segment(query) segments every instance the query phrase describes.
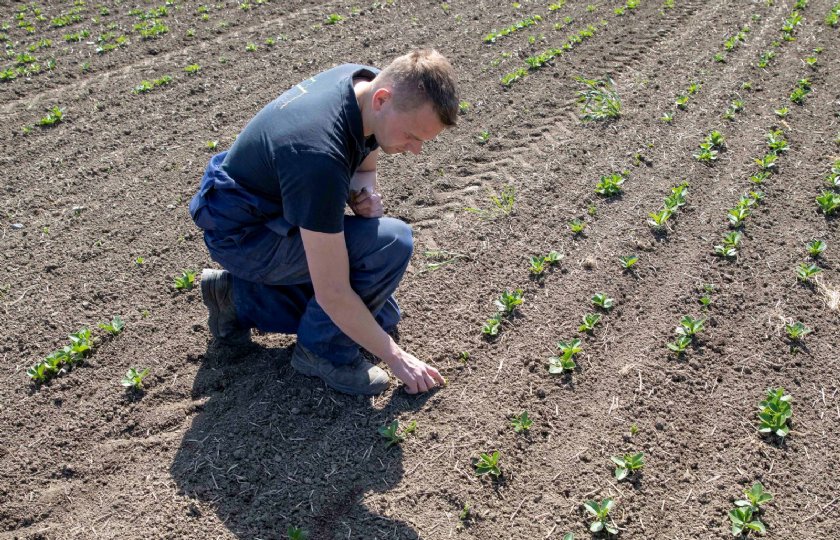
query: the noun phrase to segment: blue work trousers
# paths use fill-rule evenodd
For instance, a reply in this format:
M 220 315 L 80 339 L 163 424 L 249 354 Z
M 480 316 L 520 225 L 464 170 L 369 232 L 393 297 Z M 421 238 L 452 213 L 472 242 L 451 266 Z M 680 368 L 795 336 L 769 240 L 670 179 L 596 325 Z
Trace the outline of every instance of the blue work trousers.
M 297 334 L 299 343 L 316 354 L 337 364 L 350 363 L 358 357 L 360 347 L 340 330 L 316 301 L 299 230 L 278 217 L 265 217 L 279 211 L 273 202 L 257 196 L 238 185 L 219 168 L 224 157 L 224 152 L 211 159 L 199 191 L 190 204 L 190 212 L 197 225 L 203 229 L 205 241 L 212 258 L 233 275 L 233 298 L 241 326 L 268 332 Z M 350 284 L 383 329 L 392 330 L 400 320 L 400 311 L 393 295 L 406 269 L 413 250 L 412 229 L 402 221 L 392 218 L 371 218 L 344 216 L 344 234 L 348 257 Z

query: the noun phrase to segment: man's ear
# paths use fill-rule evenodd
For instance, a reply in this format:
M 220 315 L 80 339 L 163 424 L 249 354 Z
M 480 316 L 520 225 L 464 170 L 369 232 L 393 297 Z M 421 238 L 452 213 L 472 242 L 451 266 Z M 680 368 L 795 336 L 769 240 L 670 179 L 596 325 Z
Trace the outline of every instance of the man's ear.
M 372 97 L 372 107 L 375 112 L 379 112 L 386 103 L 392 99 L 392 91 L 388 88 L 378 88 L 374 93 Z

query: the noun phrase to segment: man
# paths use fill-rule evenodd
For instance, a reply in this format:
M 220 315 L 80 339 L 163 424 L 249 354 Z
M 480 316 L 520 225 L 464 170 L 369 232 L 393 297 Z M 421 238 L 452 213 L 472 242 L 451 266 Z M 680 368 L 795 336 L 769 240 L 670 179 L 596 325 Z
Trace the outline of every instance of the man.
M 414 246 L 410 227 L 397 219 L 383 217 L 382 200 L 376 189 L 376 167 L 378 154 L 420 153 L 423 143 L 433 139 L 446 127 L 455 125 L 459 103 L 454 71 L 447 60 L 435 50 L 418 50 L 397 58 L 381 72 L 373 67 L 349 64 L 327 70 L 295 86 L 270 103 L 249 122 L 229 151 L 212 157 L 189 211 L 204 234 L 211 257 L 227 270 L 204 270 L 201 279 L 202 296 L 209 312 L 208 326 L 217 342 L 236 345 L 250 342 L 250 327 L 270 332 L 297 333 L 298 338 L 291 364 L 301 374 L 320 377 L 329 386 L 344 393 L 374 395 L 388 388 L 388 373 L 363 359 L 359 345 L 384 361 L 411 393 L 424 392 L 445 381 L 438 371 L 399 347 L 387 332 L 395 327 L 401 316 L 393 294 L 407 266 Z M 347 202 L 355 216 L 343 215 Z

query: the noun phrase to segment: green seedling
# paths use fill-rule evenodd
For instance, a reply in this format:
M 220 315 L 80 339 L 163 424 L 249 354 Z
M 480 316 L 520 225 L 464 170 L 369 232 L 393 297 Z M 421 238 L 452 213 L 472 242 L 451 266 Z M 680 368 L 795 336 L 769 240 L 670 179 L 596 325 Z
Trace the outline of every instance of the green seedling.
M 117 335 L 123 331 L 125 324 L 123 320 L 117 315 L 115 315 L 110 323 L 99 323 L 99 327 L 107 332 L 112 335 Z
M 760 421 L 759 432 L 765 434 L 774 434 L 782 439 L 788 435 L 790 430 L 788 422 L 792 415 L 791 398 L 790 394 L 784 394 L 784 388 L 772 389 L 767 389 L 766 399 L 760 402 L 758 415 Z
M 729 517 L 732 523 L 731 529 L 733 536 L 741 536 L 752 531 L 762 534 L 766 533 L 765 525 L 759 519 L 753 519 L 753 512 L 751 508 L 747 507 L 741 507 L 730 510 Z
M 519 68 L 514 71 L 506 74 L 500 79 L 501 84 L 506 87 L 511 86 L 515 82 L 522 79 L 528 75 L 528 70 L 524 68 Z
M 788 116 L 789 112 L 789 108 L 787 107 L 782 107 L 774 110 L 774 113 L 780 118 L 784 118 Z
M 613 308 L 614 304 L 614 300 L 608 297 L 602 293 L 597 293 L 591 298 L 593 305 L 594 305 L 608 311 Z
M 668 349 L 674 352 L 679 356 L 683 354 L 692 343 L 692 338 L 684 335 L 678 335 L 675 339 L 675 341 L 667 343 L 666 345 Z
M 789 339 L 794 342 L 800 341 L 808 334 L 813 331 L 801 322 L 797 321 L 792 324 L 785 324 L 785 330 Z
M 334 13 L 332 13 L 328 15 L 323 24 L 328 25 L 332 25 L 336 24 L 340 22 L 345 19 L 341 15 Z
M 135 265 L 140 266 L 141 266 L 145 263 L 145 259 L 141 256 L 137 256 L 134 261 Z
M 808 56 L 810 57 L 806 57 L 803 61 L 807 66 L 813 69 L 817 69 L 818 59 L 816 56 Z
M 649 213 L 649 218 L 647 222 L 651 227 L 658 230 L 662 230 L 666 228 L 667 222 L 673 214 L 673 210 L 667 207 L 661 209 L 657 212 Z
M 704 294 L 699 299 L 700 304 L 704 307 L 708 307 L 712 302 L 711 294 L 714 290 L 714 285 L 710 284 L 705 284 L 703 287 Z
M 520 305 L 524 302 L 523 293 L 522 289 L 517 289 L 512 291 L 507 290 L 500 295 L 499 299 L 495 300 L 494 303 L 498 311 L 507 314 L 511 313 Z
M 568 225 L 572 233 L 576 235 L 582 234 L 587 224 L 579 219 L 575 219 L 570 221 Z
M 820 209 L 826 216 L 831 215 L 840 207 L 840 194 L 829 191 L 823 191 L 820 196 L 816 197 L 815 199 Z
M 196 272 L 192 270 L 183 270 L 181 275 L 174 278 L 174 288 L 178 290 L 190 290 L 194 287 L 195 281 Z
M 725 234 L 721 245 L 715 245 L 714 250 L 715 254 L 728 258 L 732 258 L 737 256 L 739 246 L 741 239 L 741 232 L 733 231 Z
M 716 62 L 721 63 L 725 63 L 726 61 L 726 55 L 720 52 L 713 55 L 713 60 Z
M 537 24 L 543 18 L 539 15 L 534 15 L 534 16 L 515 23 L 499 31 L 493 30 L 482 38 L 485 43 L 495 43 L 497 39 L 507 36 L 517 31 Z
M 601 315 L 597 313 L 587 313 L 582 319 L 583 324 L 579 328 L 579 332 L 592 332 L 601 319 Z
M 594 520 L 590 527 L 590 531 L 594 533 L 605 531 L 609 534 L 615 535 L 618 534 L 618 528 L 609 516 L 610 511 L 614 508 L 615 504 L 612 499 L 608 498 L 602 500 L 600 503 L 594 500 L 589 500 L 584 503 L 584 507 L 587 512 L 591 514 Z
M 735 501 L 735 505 L 739 507 L 748 507 L 755 513 L 760 512 L 760 506 L 773 499 L 773 495 L 764 491 L 763 485 L 759 482 L 756 482 L 751 488 L 750 490 L 744 492 L 745 499 L 737 500 Z
M 288 540 L 307 540 L 307 535 L 302 528 L 297 527 L 290 525 L 287 529 L 287 534 Z
M 687 92 L 690 95 L 694 95 L 702 87 L 701 83 L 695 82 L 691 82 L 688 87 Z
M 477 137 L 478 141 L 479 144 L 486 144 L 490 139 L 491 135 L 489 131 L 484 130 L 480 132 L 479 133 Z
M 758 63 L 758 67 L 763 69 L 767 67 L 776 55 L 775 51 L 766 51 L 760 55 Z
M 546 263 L 544 257 L 538 256 L 540 257 L 530 257 L 529 260 L 530 267 L 529 268 L 530 273 L 536 276 L 542 276 L 546 269 Z
M 543 258 L 546 263 L 550 265 L 556 264 L 563 258 L 563 254 L 552 250 Z
M 807 244 L 807 250 L 810 256 L 817 258 L 825 251 L 827 246 L 825 242 L 821 240 L 813 240 Z
M 669 124 L 673 122 L 674 114 L 671 112 L 665 112 L 661 118 L 662 121 Z
M 250 42 L 246 44 L 245 49 L 246 52 L 255 52 L 258 50 L 258 46 L 254 43 Z
M 191 64 L 184 67 L 184 71 L 188 74 L 192 75 L 198 73 L 201 69 L 200 65 L 198 64 Z
M 616 91 L 612 79 L 608 77 L 604 79 L 594 80 L 581 77 L 575 77 L 575 80 L 585 85 L 585 90 L 578 92 L 578 101 L 582 103 L 581 116 L 582 120 L 587 121 L 597 121 L 618 118 L 621 113 L 621 101 Z
M 549 365 L 548 370 L 550 374 L 559 374 L 566 370 L 571 371 L 577 368 L 573 358 L 582 351 L 581 342 L 579 339 L 574 339 L 568 342 L 558 342 L 557 347 L 561 352 L 561 356 L 553 356 L 549 358 Z
M 620 194 L 622 190 L 621 187 L 625 180 L 623 173 L 615 173 L 613 174 L 601 176 L 600 179 L 595 188 L 595 192 L 600 195 L 607 197 L 611 197 Z
M 671 194 L 664 198 L 664 206 L 673 212 L 675 212 L 687 203 L 685 198 L 688 192 L 689 183 L 684 182 L 683 183 L 672 188 L 671 189 Z
M 757 185 L 760 185 L 768 179 L 772 174 L 768 171 L 762 171 L 750 176 L 749 181 Z
M 403 442 L 408 434 L 413 433 L 416 429 L 416 421 L 412 421 L 408 426 L 406 426 L 402 433 L 399 433 L 399 422 L 395 419 L 392 423 L 378 427 L 378 432 L 382 437 L 386 439 L 386 448 L 396 445 Z
M 698 333 L 703 331 L 706 320 L 705 318 L 696 319 L 690 316 L 685 316 L 680 320 L 680 325 L 675 330 L 676 334 L 692 338 Z
M 721 132 L 714 130 L 711 131 L 706 140 L 707 143 L 710 143 L 712 148 L 721 149 L 725 148 L 725 139 Z
M 643 468 L 644 464 L 643 453 L 639 452 L 635 454 L 627 454 L 623 456 L 615 456 L 611 458 L 616 467 L 614 474 L 617 481 L 619 481 L 624 479 L 630 475 Z
M 639 260 L 638 256 L 632 255 L 630 256 L 623 256 L 619 257 L 619 261 L 621 266 L 624 270 L 632 270 Z
M 37 123 L 40 126 L 46 126 L 44 127 L 52 126 L 62 121 L 64 111 L 57 106 L 53 106 L 47 114 L 47 115 L 41 118 Z
M 527 411 L 523 411 L 519 416 L 514 417 L 511 423 L 516 433 L 522 433 L 530 429 L 533 423 L 532 419 L 528 417 Z
M 738 205 L 734 208 L 729 210 L 727 216 L 729 220 L 731 226 L 735 228 L 740 227 L 745 219 L 750 215 L 750 210 L 745 206 Z
M 464 208 L 467 211 L 479 215 L 480 217 L 490 219 L 502 216 L 506 216 L 513 213 L 515 206 L 515 188 L 511 185 L 505 185 L 499 195 L 490 190 L 489 196 L 492 206 L 491 210 L 487 210 L 471 207 Z
M 800 263 L 799 267 L 798 267 L 796 272 L 798 280 L 806 283 L 810 281 L 818 274 L 823 270 L 817 266 L 818 265 L 811 263 L 812 264 Z
M 700 151 L 692 156 L 697 160 L 703 163 L 709 163 L 718 159 L 718 151 L 714 149 L 712 143 L 708 142 L 704 142 L 699 145 Z
M 121 381 L 121 385 L 130 388 L 137 390 L 141 390 L 143 387 L 143 380 L 149 373 L 149 367 L 139 372 L 137 368 L 128 368 L 128 370 Z
M 34 365 L 27 370 L 27 374 L 33 381 L 37 383 L 41 383 L 45 382 L 51 378 L 52 374 L 50 369 L 45 362 L 41 362 Z
M 678 109 L 683 110 L 687 109 L 690 98 L 688 95 L 680 95 L 675 98 L 675 104 Z
M 493 337 L 497 336 L 500 329 L 502 313 L 498 313 L 486 321 L 482 327 L 482 333 L 488 336 Z
M 476 474 L 480 476 L 483 475 L 488 474 L 495 477 L 499 477 L 502 474 L 499 466 L 500 455 L 500 451 L 495 451 L 491 454 L 481 453 L 474 466 Z
M 797 83 L 797 87 L 791 92 L 790 96 L 790 100 L 794 103 L 799 105 L 803 104 L 807 96 L 811 91 L 811 87 L 808 79 L 802 79 Z
M 219 142 L 218 140 L 211 140 L 205 142 L 205 147 L 209 150 L 213 150 L 217 149 Z
M 67 361 L 72 364 L 79 362 L 93 350 L 93 344 L 91 340 L 91 331 L 86 328 L 82 328 L 77 332 L 69 335 L 70 345 L 65 347 L 64 349 L 67 353 Z
M 464 101 L 460 101 L 459 104 L 459 113 L 463 115 L 469 112 L 471 106 L 470 102 Z

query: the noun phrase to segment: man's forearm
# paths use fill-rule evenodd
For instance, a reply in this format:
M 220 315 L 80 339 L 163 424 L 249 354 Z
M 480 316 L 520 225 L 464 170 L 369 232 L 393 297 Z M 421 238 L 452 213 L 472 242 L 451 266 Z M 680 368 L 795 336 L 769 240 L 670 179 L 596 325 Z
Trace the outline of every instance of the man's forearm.
M 322 302 L 318 300 L 321 306 L 340 330 L 362 347 L 384 361 L 389 365 L 398 358 L 400 349 L 387 333 L 381 328 L 367 307 L 358 295 L 351 289 L 343 294 L 338 294 Z

